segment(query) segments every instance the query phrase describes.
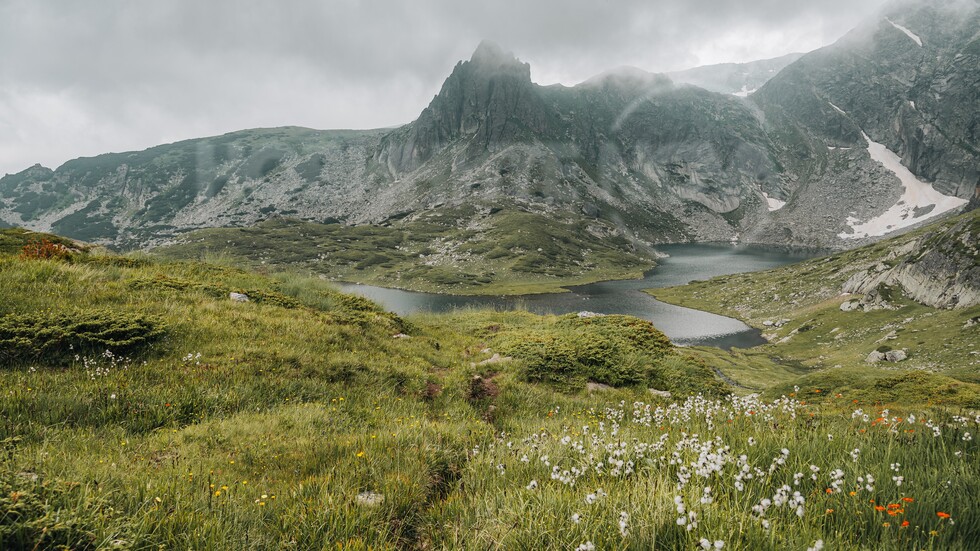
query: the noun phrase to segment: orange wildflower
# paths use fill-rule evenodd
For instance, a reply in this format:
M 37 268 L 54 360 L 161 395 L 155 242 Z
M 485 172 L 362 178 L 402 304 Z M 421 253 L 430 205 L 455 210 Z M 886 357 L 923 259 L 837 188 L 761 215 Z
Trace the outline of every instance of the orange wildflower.
M 877 505 L 873 508 L 877 511 L 881 512 L 886 510 L 886 507 L 878 505 Z
M 901 527 L 908 527 L 910 524 L 911 523 L 907 520 L 905 520 L 901 523 Z
M 950 514 L 943 512 L 937 512 L 937 516 L 941 519 L 948 519 L 952 516 Z
M 902 497 L 901 499 L 903 502 L 910 503 L 914 502 L 914 498 L 910 497 Z

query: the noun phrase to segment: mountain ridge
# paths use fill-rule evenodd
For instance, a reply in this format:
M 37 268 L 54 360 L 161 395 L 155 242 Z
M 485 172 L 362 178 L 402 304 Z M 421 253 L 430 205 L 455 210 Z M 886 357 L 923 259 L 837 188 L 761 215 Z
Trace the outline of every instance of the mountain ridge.
M 492 42 L 481 42 L 470 59 L 456 64 L 440 91 L 414 122 L 389 130 L 323 131 L 293 127 L 249 130 L 132 152 L 72 160 L 53 171 L 36 167 L 0 179 L 0 219 L 8 224 L 55 231 L 124 248 L 140 248 L 168 242 L 189 231 L 212 227 L 245 226 L 276 216 L 360 224 L 416 219 L 424 213 L 471 204 L 482 217 L 502 201 L 535 215 L 575 214 L 585 220 L 598 218 L 638 245 L 683 241 L 740 241 L 842 248 L 878 238 L 853 239 L 854 227 L 884 213 L 901 199 L 903 183 L 868 154 L 871 139 L 894 151 L 917 177 L 965 200 L 977 193 L 970 186 L 978 157 L 969 147 L 977 121 L 957 122 L 956 114 L 968 109 L 978 41 L 966 32 L 977 11 L 957 22 L 945 21 L 947 1 L 938 7 L 898 3 L 836 43 L 796 59 L 746 99 L 674 82 L 667 76 L 629 70 L 608 71 L 573 87 L 537 85 L 530 80 L 530 66 Z M 875 100 L 875 83 L 908 74 L 932 76 L 884 87 L 888 101 Z M 933 87 L 954 99 L 946 104 L 928 98 Z M 894 55 L 910 46 L 930 53 Z M 895 24 L 922 38 L 921 47 Z M 913 214 L 929 220 L 928 207 Z M 474 218 L 459 221 L 462 227 L 479 222 Z

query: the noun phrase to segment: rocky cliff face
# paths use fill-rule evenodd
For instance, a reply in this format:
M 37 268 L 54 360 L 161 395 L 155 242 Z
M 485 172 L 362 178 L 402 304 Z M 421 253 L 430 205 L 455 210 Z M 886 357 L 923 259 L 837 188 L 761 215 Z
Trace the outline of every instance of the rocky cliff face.
M 971 215 L 955 223 L 942 226 L 905 244 L 901 248 L 893 250 L 881 261 L 864 271 L 855 273 L 843 286 L 842 292 L 863 294 L 876 293 L 883 287 L 901 287 L 907 296 L 920 303 L 939 308 L 966 308 L 980 304 L 980 211 L 974 210 Z
M 498 45 L 485 41 L 478 46 L 471 60 L 459 63 L 445 82 L 440 92 L 415 122 L 385 137 L 375 157 L 394 177 L 411 173 L 448 146 L 462 140 L 466 141 L 472 156 L 496 149 L 499 145 L 525 141 L 546 132 L 545 109 L 530 78 L 530 66 L 517 60 L 511 53 L 504 52 Z
M 770 131 L 781 146 L 780 159 L 789 174 L 805 187 L 824 188 L 828 208 L 810 204 L 832 218 L 834 211 L 851 210 L 852 215 L 866 219 L 888 208 L 895 196 L 883 188 L 870 195 L 851 192 L 875 188 L 877 167 L 862 150 L 867 148 L 869 139 L 896 153 L 907 169 L 942 193 L 969 200 L 980 184 L 980 110 L 976 109 L 980 82 L 980 9 L 974 0 L 941 0 L 934 2 L 897 1 L 890 4 L 880 14 L 832 45 L 805 55 L 775 76 L 750 98 L 765 114 Z M 843 190 L 847 202 L 833 201 L 831 190 L 822 184 L 832 180 L 834 189 Z

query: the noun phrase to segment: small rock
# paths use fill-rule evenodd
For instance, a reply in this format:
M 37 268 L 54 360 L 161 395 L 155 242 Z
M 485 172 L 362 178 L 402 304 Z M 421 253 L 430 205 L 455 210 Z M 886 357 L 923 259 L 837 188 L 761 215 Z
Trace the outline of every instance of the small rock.
M 613 390 L 613 387 L 605 384 L 593 382 L 586 382 L 586 390 L 590 392 L 610 390 Z
M 374 507 L 379 505 L 384 502 L 385 496 L 382 494 L 371 491 L 366 491 L 356 495 L 356 502 L 361 505 L 369 507 Z
M 655 396 L 669 399 L 673 396 L 669 391 L 665 391 L 652 388 L 649 388 L 648 390 L 650 394 Z
M 498 353 L 494 353 L 492 357 L 484 360 L 478 363 L 477 365 L 484 365 L 493 364 L 511 361 L 514 358 L 507 356 L 502 356 Z
M 399 333 L 394 335 L 391 337 L 397 339 L 401 339 L 412 338 L 408 335 L 403 333 Z
M 772 327 L 774 324 L 774 322 L 770 320 L 767 320 L 762 323 L 764 327 Z
M 868 363 L 877 363 L 885 359 L 885 354 L 881 352 L 877 351 L 872 351 L 867 357 L 865 361 Z
M 848 312 L 857 310 L 861 307 L 860 301 L 850 300 L 852 301 L 847 301 L 843 302 L 840 306 L 840 310 L 844 312 Z
M 250 301 L 249 297 L 245 294 L 233 292 L 229 292 L 229 297 L 231 301 L 236 302 L 244 303 Z
M 904 350 L 892 350 L 885 353 L 885 359 L 890 362 L 899 362 L 903 361 L 907 359 L 907 352 Z
M 602 317 L 606 315 L 604 314 L 589 311 L 581 311 L 576 315 L 580 318 L 585 318 Z

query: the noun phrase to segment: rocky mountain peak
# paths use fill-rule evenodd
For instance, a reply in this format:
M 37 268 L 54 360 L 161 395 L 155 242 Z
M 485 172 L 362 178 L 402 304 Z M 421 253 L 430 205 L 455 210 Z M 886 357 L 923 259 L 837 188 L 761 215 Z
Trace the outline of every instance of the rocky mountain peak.
M 493 148 L 494 144 L 520 141 L 524 136 L 543 131 L 545 118 L 543 106 L 530 76 L 530 65 L 521 61 L 495 43 L 484 40 L 479 45 L 470 60 L 458 63 L 451 74 L 445 81 L 439 93 L 415 121 L 386 138 L 383 143 L 377 159 L 387 166 L 389 173 L 397 175 L 412 171 L 441 151 L 448 144 L 462 138 L 471 142 L 471 155 L 478 156 Z
M 488 40 L 481 41 L 472 55 L 470 61 L 475 64 L 482 65 L 497 66 L 507 64 L 519 63 L 519 61 L 513 53 L 505 51 L 498 43 Z

